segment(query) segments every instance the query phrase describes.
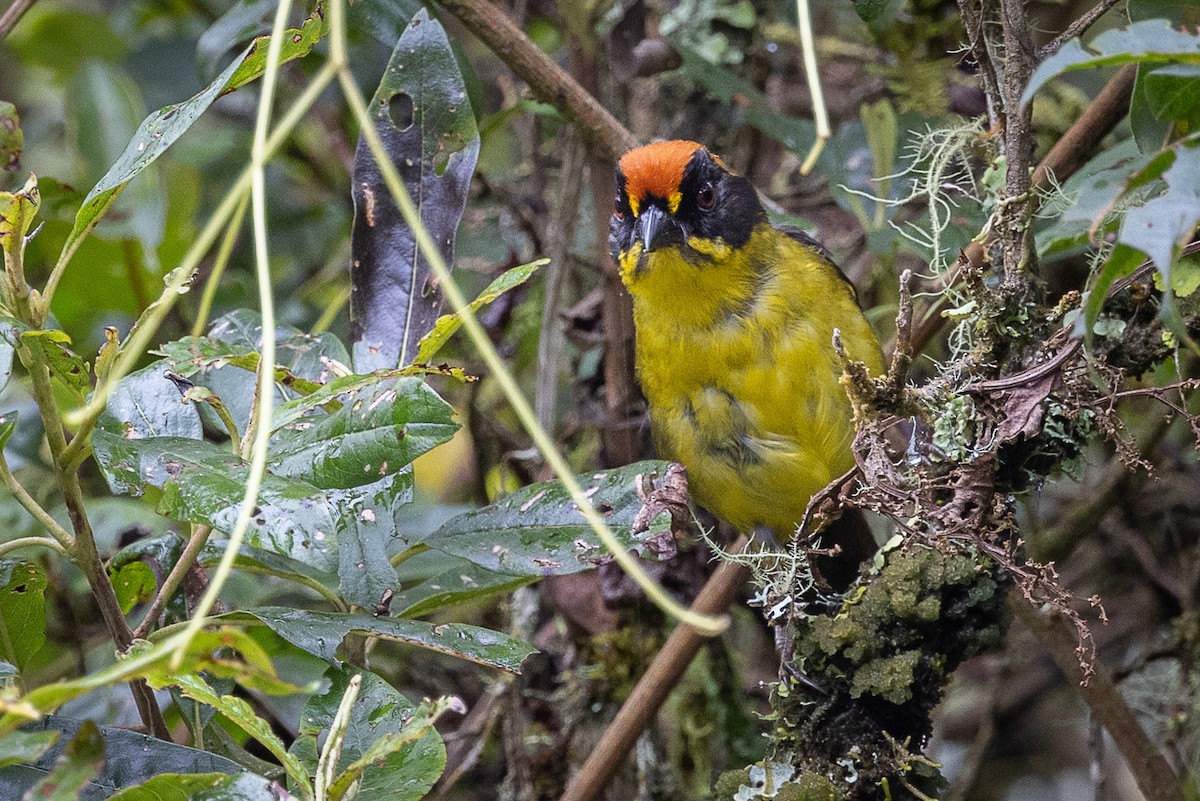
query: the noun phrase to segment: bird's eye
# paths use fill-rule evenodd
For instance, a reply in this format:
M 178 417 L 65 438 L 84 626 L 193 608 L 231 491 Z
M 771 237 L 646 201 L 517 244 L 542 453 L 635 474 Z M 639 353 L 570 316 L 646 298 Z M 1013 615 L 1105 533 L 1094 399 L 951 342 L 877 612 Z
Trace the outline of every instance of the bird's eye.
M 622 206 L 622 199 L 620 195 L 616 195 L 614 202 L 614 215 L 619 219 L 624 219 L 625 215 Z
M 711 183 L 706 183 L 698 192 L 696 198 L 697 206 L 702 210 L 707 211 L 714 208 L 716 201 L 716 196 L 715 189 Z

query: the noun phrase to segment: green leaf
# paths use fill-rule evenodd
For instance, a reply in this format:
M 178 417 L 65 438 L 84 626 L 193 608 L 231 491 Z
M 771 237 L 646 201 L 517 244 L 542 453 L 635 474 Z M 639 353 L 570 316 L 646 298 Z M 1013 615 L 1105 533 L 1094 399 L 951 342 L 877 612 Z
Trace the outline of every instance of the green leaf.
M 1050 56 L 1036 68 L 1022 96 L 1022 104 L 1027 103 L 1037 91 L 1050 79 L 1064 72 L 1133 63 L 1165 63 L 1200 64 L 1200 37 L 1176 29 L 1165 19 L 1139 21 L 1125 29 L 1107 30 L 1096 36 L 1086 47 L 1077 39 L 1069 41 L 1056 53 Z
M 534 261 L 508 270 L 491 282 L 468 306 L 471 313 L 475 314 L 483 307 L 493 302 L 502 295 L 527 281 L 538 268 L 549 263 L 550 259 L 539 259 Z M 420 339 L 417 355 L 413 361 L 422 364 L 430 363 L 435 355 L 462 325 L 462 317 L 457 313 L 440 316 L 429 332 Z
M 339 409 L 327 414 L 302 418 L 278 429 L 270 445 L 270 469 L 277 475 L 300 479 L 325 489 L 358 487 L 393 474 L 436 446 L 449 440 L 457 430 L 452 408 L 421 380 L 409 377 L 381 382 L 377 385 L 348 393 Z
M 104 741 L 95 723 L 84 720 L 75 736 L 67 745 L 65 750 L 52 771 L 30 791 L 28 797 L 42 801 L 75 801 L 88 783 L 99 774 L 105 763 L 105 752 Z
M 60 733 L 56 731 L 17 731 L 0 738 L 0 768 L 23 763 L 31 763 L 37 760 L 59 740 Z
M 16 410 L 0 414 L 0 450 L 4 447 L 15 431 L 18 418 L 18 413 Z
M 0 100 L 0 170 L 14 171 L 20 168 L 20 157 L 23 151 L 23 134 L 16 108 L 12 103 Z
M 442 26 L 423 8 L 417 12 L 398 41 L 369 107 L 387 155 L 394 162 L 427 230 L 448 265 L 453 263 L 454 237 L 463 212 L 479 150 L 479 135 L 460 69 Z M 390 195 L 374 157 L 360 135 L 355 158 L 352 185 L 356 213 L 352 233 L 352 315 L 355 326 L 354 359 L 357 373 L 402 366 L 414 361 L 420 338 L 431 329 L 443 305 L 430 267 L 417 250 L 412 233 Z
M 234 565 L 237 569 L 251 573 L 276 576 L 290 581 L 309 582 L 316 582 L 332 588 L 337 582 L 337 577 L 331 573 L 322 571 L 307 563 L 275 552 L 243 544 L 235 558 Z M 222 557 L 228 542 L 210 540 L 202 551 L 199 560 L 204 566 L 214 566 Z
M 40 565 L 17 560 L 0 560 L 0 657 L 22 670 L 42 647 L 45 641 L 45 614 L 44 591 L 48 581 Z
M 177 385 L 166 377 L 167 363 L 161 360 L 123 378 L 114 389 L 98 422 L 101 429 L 123 437 L 143 439 L 161 436 L 170 436 L 201 440 L 203 433 L 200 416 L 194 405 L 184 401 Z
M 0 192 L 0 248 L 6 253 L 15 253 L 24 248 L 24 239 L 40 205 L 40 194 L 38 190 L 36 176 L 31 173 L 22 189 L 14 192 Z
M 284 768 L 293 787 L 307 789 L 309 785 L 307 771 L 287 750 L 283 743 L 273 731 L 269 722 L 257 716 L 248 701 L 231 695 L 221 695 L 214 691 L 202 677 L 193 673 L 169 673 L 162 671 L 147 675 L 147 682 L 156 689 L 172 686 L 178 687 L 186 697 L 215 708 L 230 721 L 256 740 L 276 758 Z
M 253 37 L 270 31 L 270 16 L 276 7 L 275 0 L 238 0 L 201 34 L 196 45 L 197 60 L 205 77 L 216 75 L 231 50 L 239 49 Z
M 1160 176 L 1166 185 L 1165 191 L 1140 206 L 1131 207 L 1124 215 L 1118 236 L 1119 242 L 1144 252 L 1154 263 L 1156 268 L 1169 282 L 1171 266 L 1182 247 L 1187 244 L 1200 219 L 1200 136 L 1194 136 L 1166 151 L 1173 156 Z M 1169 292 L 1163 298 L 1163 319 L 1177 335 L 1187 336 Z M 1136 189 L 1137 177 L 1129 184 Z
M 45 356 L 52 377 L 57 378 L 75 396 L 81 405 L 91 389 L 89 369 L 87 363 L 72 350 L 72 341 L 67 334 L 59 330 L 24 331 L 21 335 L 21 343 L 32 349 L 40 349 Z
M 1200 104 L 1196 101 L 1200 94 L 1200 64 L 1172 64 L 1155 69 L 1145 74 L 1146 94 L 1150 111 L 1159 119 L 1167 121 L 1179 121 L 1187 123 L 1191 131 L 1200 125 Z
M 1139 267 L 1144 260 L 1143 254 L 1133 248 L 1122 244 L 1118 244 L 1096 277 L 1087 297 L 1080 323 L 1083 327 L 1082 333 L 1090 341 L 1094 327 L 1102 310 L 1110 286 L 1116 281 L 1130 274 Z
M 336 664 L 335 654 L 344 637 L 352 632 L 404 643 L 451 655 L 469 661 L 513 673 L 519 673 L 521 662 L 535 650 L 521 641 L 499 632 L 463 624 L 434 625 L 426 622 L 373 616 L 368 614 L 352 614 L 310 611 L 281 607 L 261 607 L 221 615 L 221 619 L 232 622 L 260 621 L 296 647 Z
M 140 785 L 123 790 L 110 797 L 109 801 L 262 801 L 267 798 L 273 801 L 288 801 L 295 798 L 277 783 L 265 778 L 248 773 L 233 775 L 226 773 L 205 773 L 201 774 L 165 774 L 156 776 Z
M 683 59 L 683 71 L 720 101 L 729 104 L 737 104 L 744 115 L 746 122 L 763 133 L 778 141 L 794 152 L 804 153 L 815 140 L 815 126 L 811 122 L 775 112 L 765 94 L 753 85 L 724 68 L 711 63 L 702 56 L 686 47 L 678 46 L 677 50 Z
M 401 377 L 431 374 L 442 374 L 460 378 L 464 377 L 460 371 L 445 372 L 439 368 L 433 369 L 418 365 L 408 367 L 376 371 L 368 374 L 342 376 L 322 385 L 312 393 L 284 403 L 277 407 L 272 422 L 276 430 L 292 424 L 317 408 L 323 408 L 331 413 L 341 408 L 340 396 L 360 391 L 370 386 Z
M 546 576 L 583 571 L 611 558 L 560 482 L 549 482 L 528 486 L 494 504 L 453 518 L 424 540 L 431 548 L 465 558 L 493 572 L 520 576 Z M 660 513 L 644 532 L 635 535 L 631 527 L 654 480 L 665 474 L 667 462 L 645 461 L 608 471 L 602 471 L 580 478 L 581 485 L 623 546 L 649 557 L 661 536 L 671 537 L 669 515 Z
M 130 562 L 121 568 L 110 572 L 110 578 L 113 584 L 117 599 L 123 614 L 128 614 L 136 605 L 152 598 L 157 586 L 157 581 L 154 573 L 148 565 L 143 562 Z
M 349 784 L 360 781 L 355 801 L 415 801 L 425 797 L 444 769 L 446 757 L 441 738 L 431 725 L 447 707 L 446 703 L 415 705 L 373 673 L 361 673 L 361 685 L 347 724 L 331 799 L 341 798 Z M 326 675 L 331 681 L 326 692 L 309 700 L 302 713 L 299 735 L 291 751 L 306 761 L 311 772 L 315 773 L 319 738 L 330 729 L 351 677 L 341 669 L 331 668 Z
M 122 154 L 105 175 L 89 192 L 77 214 L 73 228 L 63 247 L 63 254 L 72 252 L 78 241 L 96 225 L 130 181 L 174 144 L 219 97 L 233 91 L 258 77 L 264 70 L 268 36 L 258 38 L 202 91 L 182 103 L 166 106 L 150 114 L 141 124 Z M 320 4 L 300 29 L 290 29 L 284 32 L 281 59 L 282 63 L 307 55 L 325 30 Z

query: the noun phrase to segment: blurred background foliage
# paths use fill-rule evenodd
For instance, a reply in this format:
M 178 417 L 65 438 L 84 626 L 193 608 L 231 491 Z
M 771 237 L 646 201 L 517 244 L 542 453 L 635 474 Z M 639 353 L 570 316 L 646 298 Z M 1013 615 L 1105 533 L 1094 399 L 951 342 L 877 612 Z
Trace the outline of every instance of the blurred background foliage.
M 802 225 L 823 241 L 856 285 L 881 340 L 892 333 L 898 272 L 957 254 L 984 225 L 993 133 L 977 122 L 987 111 L 954 1 L 848 0 L 815 4 L 816 49 L 835 133 L 810 176 L 798 170 L 814 134 L 791 4 L 755 0 L 515 1 L 503 7 L 537 43 L 567 68 L 642 139 L 687 138 L 704 142 L 774 199 L 773 218 Z M 578 471 L 622 464 L 649 453 L 642 410 L 625 374 L 606 360 L 605 302 L 616 286 L 604 270 L 612 170 L 551 107 L 537 101 L 488 49 L 444 14 L 483 141 L 478 168 L 456 246 L 456 275 L 470 297 L 505 269 L 550 254 L 557 266 L 483 311 L 483 322 Z M 270 1 L 39 0 L 0 43 L 0 98 L 15 104 L 25 137 L 20 163 L 0 173 L 0 190 L 20 188 L 28 171 L 39 175 L 43 221 L 26 254 L 30 284 L 45 282 L 84 195 L 116 159 L 148 112 L 198 93 L 274 11 Z M 1165 423 L 1149 402 L 1126 413 L 1156 478 L 1126 471 L 1105 445 L 1086 453 L 1071 476 L 1042 485 L 1024 504 L 1026 539 L 1035 544 L 1085 526 L 1086 532 L 1054 551 L 1066 584 L 1081 596 L 1100 593 L 1113 622 L 1096 630 L 1102 652 L 1155 736 L 1190 769 L 1200 761 L 1192 695 L 1178 692 L 1197 652 L 1199 472 L 1187 427 Z M 622 591 L 618 574 L 558 578 L 503 603 L 484 601 L 454 610 L 453 618 L 511 630 L 540 648 L 519 681 L 501 687 L 462 663 L 380 647 L 375 666 L 412 697 L 457 693 L 473 704 L 494 692 L 497 715 L 479 720 L 481 749 L 450 752 L 465 773 L 446 798 L 557 798 L 567 760 L 577 760 L 663 636 L 656 614 Z M 942 710 L 933 752 L 953 784 L 947 798 L 1071 800 L 1095 797 L 1090 770 L 1103 764 L 1106 798 L 1138 798 L 1113 752 L 1040 650 L 1016 629 L 1002 652 L 973 660 L 961 671 Z M 76 256 L 55 298 L 53 316 L 90 362 L 109 325 L 125 331 L 150 301 L 246 160 L 256 105 L 257 84 L 218 100 L 169 153 L 140 175 Z M 309 332 L 328 330 L 349 341 L 350 175 L 357 132 L 338 92 L 328 91 L 267 168 L 271 266 L 281 322 Z M 731 633 L 705 650 L 612 798 L 707 798 L 712 771 L 761 757 L 762 682 L 774 679 L 775 651 L 758 614 L 741 608 Z M 494 382 L 432 381 L 466 423 L 458 437 L 417 464 L 417 502 L 403 511 L 402 524 L 424 533 L 463 508 L 493 500 L 546 474 Z M 28 672 L 46 682 L 112 659 L 81 578 L 63 561 L 49 573 L 48 641 Z M 404 0 L 359 0 L 351 8 L 352 70 L 370 96 L 399 32 L 420 4 Z M 947 207 L 938 252 L 903 232 L 930 231 L 929 208 L 912 195 L 934 131 L 961 130 L 970 141 L 947 176 L 963 201 Z M 1040 157 L 1062 135 L 1109 75 L 1090 70 L 1056 83 L 1034 101 Z M 91 504 L 102 554 L 169 526 L 134 499 L 97 497 Z M 244 231 L 217 289 L 210 319 L 256 303 L 250 238 Z M 26 425 L 6 448 L 11 463 L 57 515 L 38 430 Z M 1102 18 L 1094 32 L 1157 16 L 1200 25 L 1197 5 L 1169 0 L 1130 0 Z M 1091 263 L 1088 248 L 1066 244 L 1043 255 L 1052 290 L 1082 287 Z M 1048 40 L 1093 4 L 1079 0 L 1039 0 L 1029 5 L 1037 40 Z M 234 606 L 290 603 L 295 586 L 238 575 L 226 594 Z M 157 335 L 163 343 L 191 332 L 208 267 Z M 96 692 L 63 712 L 122 724 L 133 722 L 115 698 Z M 1104 154 L 1136 148 L 1135 133 L 1154 141 L 1154 120 L 1133 116 L 1102 144 Z M 287 64 L 280 74 L 284 99 L 301 90 L 325 46 L 315 56 Z M 23 509 L 0 498 L 0 529 L 13 538 L 32 526 Z M 538 370 L 539 340 L 561 340 L 562 370 L 549 376 Z M 478 375 L 482 366 L 458 338 L 440 356 Z M 36 421 L 22 383 L 12 382 L 1 403 Z M 266 698 L 282 721 L 298 717 L 300 702 Z M 703 575 L 694 565 L 664 580 L 695 589 Z M 292 682 L 321 672 L 298 658 Z M 98 497 L 107 493 L 95 473 L 88 484 Z M 945 343 L 934 343 L 927 357 L 945 358 Z M 1166 364 L 1160 382 L 1184 367 Z

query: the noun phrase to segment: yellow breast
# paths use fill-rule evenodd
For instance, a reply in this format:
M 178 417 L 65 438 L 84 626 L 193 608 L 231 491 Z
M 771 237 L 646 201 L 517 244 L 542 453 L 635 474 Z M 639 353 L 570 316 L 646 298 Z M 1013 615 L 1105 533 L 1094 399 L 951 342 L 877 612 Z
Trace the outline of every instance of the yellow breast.
M 820 255 L 763 222 L 743 249 L 708 247 L 708 257 L 688 262 L 675 248 L 653 252 L 638 270 L 639 244 L 622 256 L 622 272 L 633 298 L 639 375 L 650 406 L 651 423 L 661 455 L 684 463 L 697 501 L 745 532 L 758 523 L 771 527 L 782 540 L 790 537 L 812 495 L 851 466 L 852 413 L 840 381 L 841 367 L 831 343 L 834 328 L 838 328 L 851 358 L 863 361 L 875 373 L 883 368 L 878 342 L 854 300 L 852 290 Z

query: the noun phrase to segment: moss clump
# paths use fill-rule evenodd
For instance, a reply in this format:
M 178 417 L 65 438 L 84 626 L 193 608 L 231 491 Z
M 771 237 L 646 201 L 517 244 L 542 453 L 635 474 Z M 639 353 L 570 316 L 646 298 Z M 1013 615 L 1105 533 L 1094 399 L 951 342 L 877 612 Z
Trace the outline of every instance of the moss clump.
M 776 801 L 843 801 L 843 797 L 833 782 L 825 776 L 809 772 L 790 780 L 774 789 L 775 794 L 768 797 Z M 750 774 L 750 768 L 729 771 L 720 775 L 714 785 L 713 794 L 716 801 L 733 801 L 750 797 L 755 798 L 752 790 L 748 792 L 742 789 L 754 787 Z
M 988 560 L 971 551 L 952 552 L 912 546 L 890 554 L 883 568 L 846 595 L 841 607 L 826 615 L 809 616 L 796 623 L 796 668 L 806 679 L 778 687 L 775 699 L 775 754 L 795 754 L 797 773 L 833 777 L 843 799 L 871 798 L 883 779 L 905 774 L 903 742 L 916 753 L 931 731 L 930 713 L 941 698 L 946 679 L 963 660 L 998 644 L 1008 623 L 1006 604 L 1007 582 Z M 936 793 L 937 775 L 929 777 L 928 788 Z

